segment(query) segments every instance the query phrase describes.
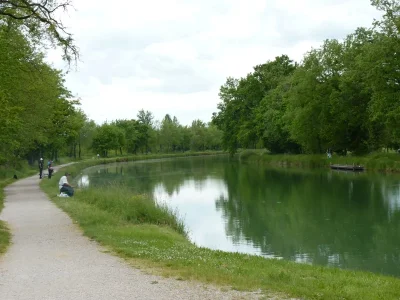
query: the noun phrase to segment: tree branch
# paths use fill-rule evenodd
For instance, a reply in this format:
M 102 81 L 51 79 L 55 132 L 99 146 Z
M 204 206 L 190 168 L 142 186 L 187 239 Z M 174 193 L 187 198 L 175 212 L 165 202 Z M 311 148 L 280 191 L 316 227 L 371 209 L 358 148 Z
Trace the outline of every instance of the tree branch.
M 79 57 L 79 53 L 77 48 L 73 42 L 72 35 L 67 30 L 65 26 L 59 21 L 54 18 L 54 13 L 60 9 L 66 10 L 73 5 L 70 0 L 65 0 L 59 4 L 59 0 L 43 0 L 38 3 L 31 0 L 0 0 L 0 19 L 2 16 L 22 22 L 22 26 L 26 26 L 30 31 L 33 27 L 41 35 L 47 35 L 47 40 L 63 48 L 64 53 L 63 58 L 70 64 L 73 59 L 76 62 Z

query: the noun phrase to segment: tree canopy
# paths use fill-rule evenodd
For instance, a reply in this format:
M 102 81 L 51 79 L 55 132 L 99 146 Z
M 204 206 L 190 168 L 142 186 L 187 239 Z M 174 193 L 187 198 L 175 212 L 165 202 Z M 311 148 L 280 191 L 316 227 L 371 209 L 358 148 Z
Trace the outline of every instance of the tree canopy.
M 223 147 L 233 153 L 239 148 L 265 147 L 274 153 L 321 153 L 329 149 L 342 153 L 349 151 L 357 153 L 365 153 L 385 147 L 400 147 L 400 141 L 400 56 L 400 5 L 398 1 L 374 0 L 372 4 L 384 12 L 383 18 L 374 22 L 371 28 L 359 28 L 343 40 L 326 40 L 319 48 L 310 50 L 300 63 L 295 63 L 288 56 L 283 55 L 254 68 L 253 72 L 240 79 L 228 78 L 220 90 L 220 102 L 217 113 L 213 114 L 213 123 L 223 131 Z
M 17 28 L 2 24 L 0 28 L 0 101 L 1 106 L 0 115 L 1 124 L 0 139 L 2 145 L 0 149 L 0 164 L 11 163 L 19 159 L 31 156 L 34 152 L 53 151 L 68 142 L 73 137 L 80 128 L 72 123 L 77 112 L 76 106 L 79 102 L 73 99 L 71 93 L 64 85 L 64 80 L 62 72 L 53 68 L 44 61 L 43 54 L 35 49 L 25 35 Z

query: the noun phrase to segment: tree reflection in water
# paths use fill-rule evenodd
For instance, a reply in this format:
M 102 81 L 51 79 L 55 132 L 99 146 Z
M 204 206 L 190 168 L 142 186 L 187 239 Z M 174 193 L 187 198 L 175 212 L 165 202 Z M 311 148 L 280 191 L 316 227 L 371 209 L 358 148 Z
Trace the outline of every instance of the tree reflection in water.
M 275 169 L 262 166 L 241 164 L 232 162 L 223 157 L 206 157 L 151 161 L 137 163 L 108 166 L 88 170 L 90 185 L 123 184 L 131 187 L 133 192 L 147 193 L 178 208 L 191 232 L 192 238 L 198 245 L 222 250 L 246 252 L 271 257 L 278 257 L 299 262 L 366 270 L 400 276 L 400 240 L 397 235 L 400 230 L 400 180 L 398 176 L 390 175 L 374 175 L 362 173 L 343 173 L 326 170 L 319 171 L 303 170 Z

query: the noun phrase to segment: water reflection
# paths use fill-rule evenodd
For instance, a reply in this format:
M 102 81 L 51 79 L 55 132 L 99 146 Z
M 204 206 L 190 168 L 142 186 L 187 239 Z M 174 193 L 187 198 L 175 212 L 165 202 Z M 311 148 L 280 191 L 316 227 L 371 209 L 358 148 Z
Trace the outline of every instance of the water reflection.
M 237 164 L 222 158 L 194 158 L 185 159 L 117 165 L 88 170 L 84 181 L 91 185 L 103 185 L 112 182 L 122 183 L 141 193 L 150 193 L 159 201 L 163 201 L 172 207 L 178 209 L 190 231 L 190 238 L 198 245 L 226 251 L 235 251 L 286 259 L 302 263 L 336 266 L 343 268 L 360 269 L 400 276 L 400 242 L 397 235 L 400 230 L 400 181 L 398 176 L 371 175 L 363 173 L 345 173 L 326 171 L 300 171 L 266 168 L 261 166 Z
M 82 188 L 89 187 L 90 183 L 90 180 L 88 175 L 82 175 L 77 182 L 79 188 Z
M 383 199 L 384 199 L 385 203 L 388 208 L 388 213 L 390 219 L 396 212 L 400 210 L 400 184 L 394 184 L 393 186 L 387 187 L 386 188 L 385 182 L 382 182 L 382 186 L 381 190 Z

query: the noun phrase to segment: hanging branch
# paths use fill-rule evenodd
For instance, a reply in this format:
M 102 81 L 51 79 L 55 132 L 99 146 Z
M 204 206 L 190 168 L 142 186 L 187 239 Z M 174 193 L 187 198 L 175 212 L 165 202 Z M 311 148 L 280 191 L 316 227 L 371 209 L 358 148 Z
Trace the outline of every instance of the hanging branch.
M 0 0 L 0 22 L 2 17 L 17 20 L 32 31 L 32 29 L 37 30 L 41 34 L 47 35 L 48 39 L 54 44 L 56 44 L 63 49 L 63 58 L 70 64 L 72 60 L 76 62 L 79 57 L 78 49 L 75 45 L 72 36 L 62 22 L 56 19 L 54 15 L 60 10 L 67 11 L 72 5 L 71 0 L 64 0 L 61 4 L 59 0 L 42 0 L 38 1 L 28 0 Z

